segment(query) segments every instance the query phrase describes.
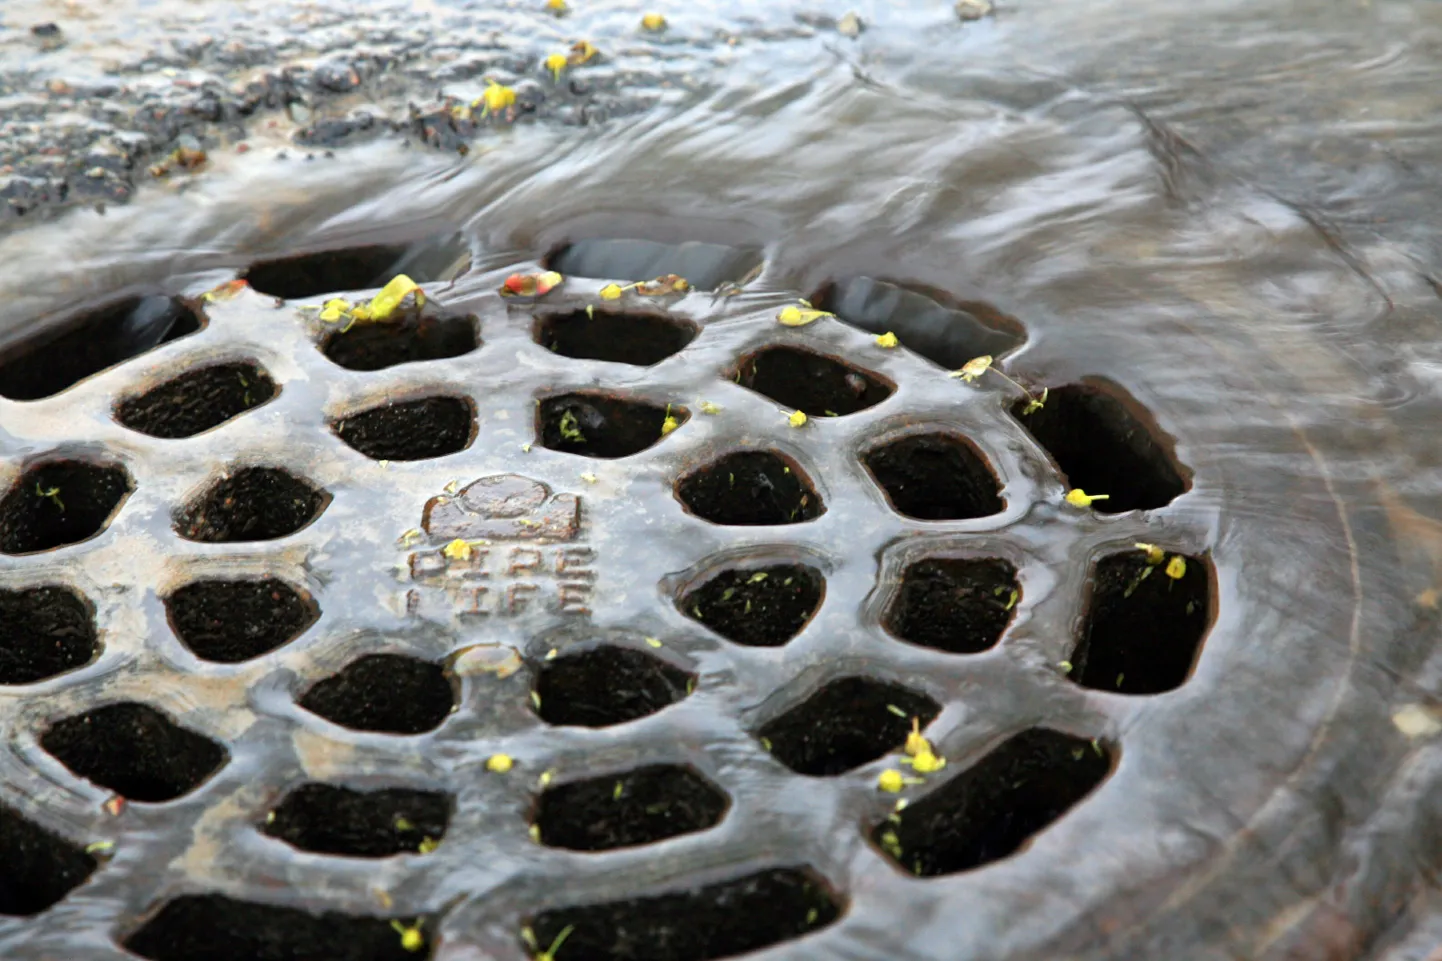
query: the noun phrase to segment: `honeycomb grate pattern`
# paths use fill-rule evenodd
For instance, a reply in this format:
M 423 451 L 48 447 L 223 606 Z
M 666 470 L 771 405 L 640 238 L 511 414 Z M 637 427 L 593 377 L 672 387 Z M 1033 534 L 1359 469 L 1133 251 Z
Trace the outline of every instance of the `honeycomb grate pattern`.
M 376 287 L 407 250 L 376 246 L 253 265 L 250 286 L 207 301 L 205 317 L 126 356 L 107 355 L 32 409 L 78 411 L 76 437 L 48 440 L 14 400 L 0 400 L 35 459 L 9 459 L 0 518 L 0 685 L 47 706 L 26 732 L 41 758 L 32 776 L 65 786 L 60 820 L 7 789 L 0 810 L 0 852 L 25 889 L 0 886 L 0 914 L 109 917 L 115 944 L 148 959 L 427 958 L 439 943 L 474 943 L 481 956 L 706 961 L 800 939 L 826 957 L 877 904 L 1009 858 L 1020 870 L 1109 779 L 1128 735 L 1116 733 L 1128 702 L 1178 689 L 1190 678 L 1216 611 L 1201 529 L 1168 512 L 1189 478 L 1138 404 L 1106 384 L 1056 385 L 1041 411 L 1016 406 L 1000 386 L 947 379 L 934 363 L 983 342 L 1008 351 L 1025 340 L 975 304 L 945 309 L 968 318 L 967 343 L 893 350 L 867 330 L 919 296 L 865 277 L 827 289 L 842 316 L 792 328 L 775 322 L 786 301 L 726 296 L 765 267 L 754 252 L 735 251 L 709 293 L 599 292 L 632 276 L 572 278 L 542 298 L 499 296 L 500 274 L 468 274 L 387 323 L 331 323 L 297 302 Z M 585 243 L 551 259 L 600 270 L 604 247 Z M 1086 591 L 1057 591 L 1047 572 L 1081 564 Z M 1063 502 L 1073 486 L 1114 495 L 1086 511 Z M 94 322 L 134 326 L 136 304 Z M 56 577 L 62 549 L 83 577 Z

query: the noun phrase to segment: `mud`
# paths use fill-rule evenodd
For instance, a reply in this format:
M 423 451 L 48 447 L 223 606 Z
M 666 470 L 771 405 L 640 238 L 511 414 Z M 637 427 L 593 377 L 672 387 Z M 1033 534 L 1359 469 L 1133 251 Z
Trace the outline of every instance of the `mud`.
M 679 604 L 683 611 L 727 639 L 748 646 L 780 646 L 798 634 L 820 605 L 824 590 L 824 579 L 816 569 L 800 565 L 771 565 L 724 571 L 710 578 L 683 596 Z
M 612 777 L 602 777 L 554 786 L 539 796 L 533 822 L 539 831 L 538 839 L 548 846 L 585 851 L 599 851 L 650 843 L 708 828 L 719 822 L 729 804 L 724 793 L 692 771 L 682 768 L 659 765 L 634 769 Z
M 314 684 L 298 700 L 299 705 L 335 724 L 355 730 L 398 735 L 414 735 L 433 730 L 451 713 L 455 703 L 455 693 L 441 666 L 394 654 L 371 654 L 357 659 L 337 673 Z
M 267 372 L 250 362 L 215 365 L 191 372 L 152 389 L 141 395 L 125 399 L 116 407 L 115 418 L 126 427 L 155 437 L 170 438 L 190 437 L 218 426 L 272 399 L 277 388 Z
M 463 450 L 471 443 L 475 433 L 475 412 L 470 402 L 459 398 L 433 397 L 381 406 L 351 415 L 335 423 L 336 434 L 348 445 L 369 458 L 385 461 L 410 461 L 443 456 Z
M 991 648 L 1000 640 L 1019 600 L 1019 585 L 1015 568 L 1005 561 L 990 559 L 935 559 L 921 561 L 907 568 L 903 575 L 897 596 L 888 610 L 886 624 L 891 633 L 911 643 L 959 654 L 974 654 Z
M 235 663 L 258 657 L 296 638 L 314 622 L 320 613 L 315 604 L 284 582 L 274 578 L 255 580 L 205 580 L 188 583 L 168 595 L 165 601 L 170 624 L 180 642 L 202 660 L 220 663 Z
M 83 599 L 75 593 L 60 587 L 40 587 L 22 591 L 0 591 L 0 680 L 0 684 L 25 684 L 51 677 L 90 662 L 98 648 L 93 613 Z
M 921 728 L 930 723 L 941 709 L 933 699 L 897 684 L 880 683 L 868 678 L 851 677 L 832 682 L 799 705 L 762 727 L 757 733 L 770 753 L 794 772 L 815 777 L 835 776 L 847 772 L 901 748 L 914 724 Z
M 443 794 L 403 788 L 382 788 L 364 791 L 324 784 L 305 784 L 290 792 L 277 807 L 265 817 L 262 832 L 304 851 L 358 858 L 381 858 L 399 854 L 433 850 L 445 834 L 453 802 Z

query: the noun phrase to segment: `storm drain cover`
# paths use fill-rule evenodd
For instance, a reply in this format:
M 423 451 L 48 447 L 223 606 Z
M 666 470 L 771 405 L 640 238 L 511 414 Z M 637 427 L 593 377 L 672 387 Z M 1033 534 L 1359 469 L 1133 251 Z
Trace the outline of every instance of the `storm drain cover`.
M 1066 917 L 1116 888 L 1097 865 L 1127 846 L 1127 823 L 1166 822 L 1168 800 L 1147 791 L 1225 730 L 1185 748 L 1191 690 L 1216 684 L 1207 653 L 1228 612 L 1210 551 L 1215 510 L 1187 502 L 1194 477 L 1171 436 L 1135 398 L 1102 376 L 1020 385 L 1001 371 L 1026 332 L 969 317 L 937 351 L 897 342 L 866 305 L 922 297 L 865 277 L 839 281 L 815 299 L 739 293 L 742 276 L 717 276 L 705 292 L 626 276 L 569 276 L 543 295 L 505 296 L 504 271 L 433 284 L 381 320 L 354 311 L 379 293 L 348 291 L 344 274 L 290 271 L 279 261 L 200 300 L 123 303 L 77 327 L 98 343 L 118 324 L 150 352 L 114 342 L 83 357 L 62 337 L 0 371 L 4 492 L 0 499 L 0 674 L 12 742 L 0 809 L 0 907 L 13 957 L 244 961 L 307 959 L 515 958 L 704 961 L 776 947 L 787 957 L 842 957 L 855 942 L 909 957 L 948 957 L 932 919 L 969 900 L 1026 896 L 1028 925 Z M 600 273 L 591 249 L 568 255 L 578 272 Z M 748 253 L 707 260 L 760 270 Z M 668 255 L 658 246 L 646 267 L 664 274 Z M 1068 871 L 1091 864 L 1094 892 Z M 1182 849 L 1203 839 L 1161 834 Z

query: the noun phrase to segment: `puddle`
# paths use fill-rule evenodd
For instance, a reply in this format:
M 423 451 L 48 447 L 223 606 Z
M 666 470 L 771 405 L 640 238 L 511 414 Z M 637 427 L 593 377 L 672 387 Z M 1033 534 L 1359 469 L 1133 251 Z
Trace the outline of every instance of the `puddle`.
M 796 4 L 694 4 L 653 35 L 627 14 L 585 8 L 539 27 L 520 6 L 482 17 L 450 0 L 421 5 L 392 33 L 367 3 L 321 22 L 217 0 L 213 43 L 157 55 L 186 84 L 267 49 L 257 34 L 292 28 L 329 45 L 299 74 L 257 70 L 247 148 L 206 132 L 207 167 L 148 175 L 133 201 L 0 236 L 0 568 L 0 682 L 20 713 L 50 711 L 68 773 L 20 759 L 3 802 L 29 817 L 56 777 L 181 798 L 209 776 L 195 759 L 221 751 L 270 793 L 225 829 L 249 831 L 297 785 L 270 782 L 275 683 L 300 702 L 308 731 L 384 752 L 391 789 L 464 791 L 471 747 L 521 738 L 505 823 L 449 827 L 436 849 L 380 820 L 366 828 L 427 879 L 390 893 L 471 892 L 440 929 L 439 902 L 382 909 L 357 875 L 315 867 L 346 910 L 285 891 L 262 904 L 252 866 L 221 850 L 212 863 L 249 893 L 188 872 L 157 888 L 172 840 L 127 828 L 128 855 L 95 871 L 84 903 L 64 898 L 88 866 L 0 819 L 0 851 L 39 849 L 0 911 L 83 911 L 144 958 L 427 957 L 434 943 L 491 954 L 573 957 L 692 961 L 768 948 L 824 959 L 1208 955 L 1401 961 L 1434 950 L 1431 740 L 1399 731 L 1392 712 L 1442 697 L 1432 653 L 1442 581 L 1442 448 L 1435 429 L 1442 397 L 1442 195 L 1435 182 L 1438 9 L 1402 2 L 1000 4 L 995 16 L 961 24 L 950 4 L 861 4 L 858 36 Z M 164 626 L 160 606 L 204 676 L 281 672 L 243 688 L 254 739 L 185 745 L 181 721 L 106 720 L 83 665 Z M 426 284 L 432 307 L 401 322 L 313 328 L 293 305 L 369 288 L 400 269 Z M 312 672 L 301 657 L 319 608 L 353 628 L 413 632 L 425 657 L 362 654 Z M 515 647 L 515 677 L 457 715 L 446 656 L 473 643 Z M 948 767 L 889 795 L 869 767 L 934 712 Z M 223 731 L 240 702 L 146 656 L 124 662 Z M 450 483 L 527 492 L 456 511 L 443 541 L 396 547 Z M 61 17 L 57 37 L 0 39 L 27 71 L 80 62 L 82 24 Z M 562 598 L 608 634 L 559 637 L 554 659 L 527 647 Z M 369 61 L 365 45 L 413 35 L 455 39 L 445 61 Z M 357 118 L 412 80 L 428 91 L 397 137 Z M 406 555 L 474 535 L 479 544 L 424 583 L 405 581 Z M 508 274 L 551 266 L 568 280 L 538 300 L 492 296 Z M 598 48 L 556 78 L 513 38 Z M 525 804 L 570 785 L 587 785 L 573 816 L 530 810 L 543 846 L 528 843 Z M 598 291 L 673 272 L 692 291 L 602 299 Z M 515 121 L 471 109 L 491 77 L 517 91 Z M 791 328 L 775 318 L 803 297 L 834 314 Z M 1152 572 L 1134 543 L 1158 543 L 1187 573 Z M 175 493 L 164 480 L 185 464 L 210 468 L 209 480 Z M 199 298 L 242 273 L 264 297 Z M 318 550 L 289 537 L 330 511 Z M 566 760 L 548 787 L 531 764 L 549 751 Z M 626 777 L 662 764 L 656 800 Z M 971 380 L 946 375 L 984 355 L 992 366 Z M 1060 499 L 1068 487 L 1103 497 L 1084 510 Z M 300 833 L 330 829 L 321 804 Z

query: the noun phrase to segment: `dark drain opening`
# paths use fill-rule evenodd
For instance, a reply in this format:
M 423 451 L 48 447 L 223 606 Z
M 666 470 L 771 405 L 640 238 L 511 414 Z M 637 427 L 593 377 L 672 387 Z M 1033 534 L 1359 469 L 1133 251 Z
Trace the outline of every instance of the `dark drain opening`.
M 710 828 L 720 821 L 729 803 L 725 794 L 689 768 L 667 765 L 652 765 L 621 774 L 568 783 L 551 788 L 540 796 L 534 821 L 542 842 L 548 846 L 583 851 L 598 851 L 645 844 Z
M 798 634 L 820 606 L 826 582 L 818 570 L 802 565 L 774 565 L 760 568 L 726 570 L 714 576 L 682 598 L 679 604 L 683 612 L 729 640 L 749 646 L 780 646 Z
M 33 916 L 51 907 L 87 879 L 97 866 L 95 860 L 77 847 L 26 819 L 6 806 L 0 805 L 0 874 L 0 916 Z
M 1108 499 L 1095 501 L 1093 507 L 1104 514 L 1164 507 L 1188 488 L 1181 473 L 1140 406 L 1116 388 L 1087 385 L 1071 385 L 1051 390 L 1043 408 L 1025 415 L 1026 401 L 1018 402 L 1012 413 L 1054 460 L 1071 488 L 1079 488 L 1090 494 L 1108 494 Z
M 123 467 L 91 464 L 78 461 L 57 461 L 33 467 L 25 471 L 0 503 L 0 552 L 13 555 L 49 550 L 87 540 L 104 530 L 133 486 Z
M 548 268 L 569 276 L 638 282 L 672 274 L 685 278 L 694 289 L 712 290 L 726 283 L 743 282 L 759 268 L 762 262 L 762 250 L 751 247 L 736 247 L 698 242 L 670 244 L 638 239 L 614 238 L 597 238 L 577 241 L 553 253 L 546 261 Z
M 823 355 L 788 347 L 769 347 L 743 358 L 737 369 L 736 382 L 789 408 L 799 409 L 811 416 L 841 416 L 864 410 L 882 402 L 894 392 L 894 387 L 868 372 Z
M 321 349 L 326 357 L 343 368 L 364 372 L 375 371 L 406 363 L 441 360 L 464 355 L 476 349 L 480 344 L 476 319 L 466 316 L 423 316 L 392 323 L 353 324 L 349 329 L 333 331 L 322 342 Z
M 931 433 L 907 436 L 871 450 L 864 455 L 865 466 L 885 491 L 892 505 L 899 513 L 922 520 L 957 520 L 983 517 L 998 513 L 1004 509 L 996 478 L 985 460 L 969 441 L 959 436 L 945 433 Z
M 267 818 L 262 831 L 301 850 L 324 854 L 366 858 L 381 858 L 403 853 L 428 852 L 443 837 L 448 825 L 452 804 L 446 794 L 399 788 L 359 791 L 327 784 L 306 784 L 289 793 Z
M 1025 333 L 1019 322 L 984 303 L 957 301 L 940 291 L 917 285 L 903 285 L 862 276 L 826 284 L 810 298 L 819 309 L 831 311 L 846 323 L 875 334 L 895 333 L 904 347 L 948 369 L 959 369 L 970 359 L 984 355 L 1001 356 L 1025 343 Z
M 538 432 L 542 445 L 549 449 L 591 457 L 612 459 L 630 456 L 652 446 L 690 417 L 684 408 L 669 406 L 665 407 L 596 393 L 573 393 L 542 400 L 537 410 Z
M 535 682 L 538 715 L 549 724 L 599 728 L 622 723 L 650 715 L 683 698 L 695 676 L 640 651 L 613 646 L 603 646 L 589 650 L 557 657 L 543 662 Z
M 767 451 L 745 451 L 727 455 L 681 478 L 676 488 L 678 498 L 695 515 L 716 524 L 736 526 L 756 526 L 798 523 L 813 519 L 823 512 L 822 501 L 798 467 L 778 454 Z
M 314 684 L 299 700 L 300 706 L 334 723 L 350 729 L 402 735 L 420 734 L 435 729 L 448 717 L 454 707 L 455 695 L 442 666 L 402 655 L 374 654 L 361 657 L 336 674 Z
M 402 931 L 412 929 L 416 919 L 391 920 L 330 912 L 313 914 L 294 908 L 241 901 L 220 895 L 189 895 L 172 900 L 123 942 L 127 950 L 151 961 L 360 961 L 421 961 L 431 956 L 430 919 L 423 919 L 417 930 L 418 944 L 404 944 Z
M 1137 551 L 1105 557 L 1096 566 L 1082 639 L 1071 656 L 1072 678 L 1085 687 L 1127 694 L 1152 694 L 1176 689 L 1189 677 L 1211 620 L 1209 569 L 1205 559 L 1189 557 L 1149 564 L 1145 552 Z M 1174 578 L 1167 573 L 1169 563 L 1174 574 L 1179 563 L 1185 568 L 1181 578 Z
M 899 591 L 885 615 L 884 625 L 890 633 L 910 643 L 958 654 L 978 653 L 995 646 L 1011 619 L 1020 595 L 1016 570 L 1010 563 L 997 559 L 927 559 L 911 564 L 903 573 Z
M 282 469 L 252 467 L 239 469 L 214 484 L 197 500 L 176 517 L 176 528 L 180 536 L 193 541 L 209 543 L 244 542 L 278 539 L 299 531 L 320 515 L 329 501 L 329 496 Z
M 253 363 L 238 362 L 211 366 L 188 372 L 144 393 L 121 402 L 116 409 L 116 418 L 124 427 L 152 436 L 170 439 L 190 437 L 211 429 L 271 400 L 276 394 L 276 386 L 266 371 Z
M 13 400 L 34 400 L 56 395 L 86 378 L 171 341 L 200 330 L 203 316 L 181 299 L 159 294 L 132 298 L 106 305 L 69 321 L 42 340 L 38 337 L 0 355 L 0 395 Z
M 919 876 L 931 877 L 971 870 L 1009 856 L 1057 820 L 1098 786 L 1111 771 L 1111 759 L 1106 746 L 1044 729 L 1033 729 L 1014 736 L 972 767 L 874 829 L 873 840 L 905 869 Z
M 812 776 L 832 776 L 842 774 L 903 746 L 915 718 L 923 728 L 938 715 L 940 707 L 933 699 L 897 684 L 881 682 L 862 677 L 851 677 L 829 683 L 802 703 L 762 727 L 757 734 L 772 755 L 795 772 Z
M 842 907 L 825 883 L 808 870 L 791 868 L 770 870 L 678 893 L 547 911 L 533 919 L 533 957 L 553 946 L 564 930 L 570 928 L 555 961 L 710 961 L 763 949 L 827 927 L 839 917 Z
M 682 350 L 696 337 L 697 330 L 694 325 L 664 317 L 646 314 L 613 312 L 598 309 L 544 317 L 536 322 L 535 341 L 558 355 L 576 359 L 591 359 L 640 366 L 651 366 Z
M 256 262 L 243 274 L 253 289 L 265 294 L 286 299 L 314 297 L 330 293 L 364 290 L 381 287 L 398 274 L 405 274 L 418 283 L 451 280 L 469 267 L 469 251 L 466 241 L 458 234 L 443 234 L 410 244 L 388 245 L 367 245 L 326 250 Z
M 71 590 L 59 587 L 42 587 L 23 590 L 0 590 L 0 685 L 28 684 L 51 677 L 86 664 L 97 654 L 98 646 L 93 611 L 85 599 Z
M 179 726 L 157 710 L 139 703 L 121 703 L 100 708 L 54 723 L 41 738 L 41 746 L 74 773 L 134 802 L 165 802 L 193 791 L 227 761 L 227 754 L 219 744 Z
M 253 289 L 260 293 L 285 299 L 312 297 L 330 293 L 369 289 L 383 286 L 397 272 L 393 269 L 407 251 L 404 246 L 373 245 L 325 251 L 259 262 L 250 266 L 243 275 Z M 422 284 L 427 278 L 411 275 L 413 279 Z
M 237 663 L 261 656 L 296 638 L 316 621 L 320 612 L 314 602 L 280 580 L 267 578 L 255 580 L 204 580 L 184 585 L 165 598 L 170 624 L 178 639 L 200 659 L 219 663 Z
M 464 450 L 472 441 L 476 430 L 474 409 L 469 400 L 453 397 L 434 397 L 413 401 L 385 404 L 350 416 L 336 422 L 332 427 L 343 442 L 360 453 L 375 460 L 412 461 L 444 456 Z

